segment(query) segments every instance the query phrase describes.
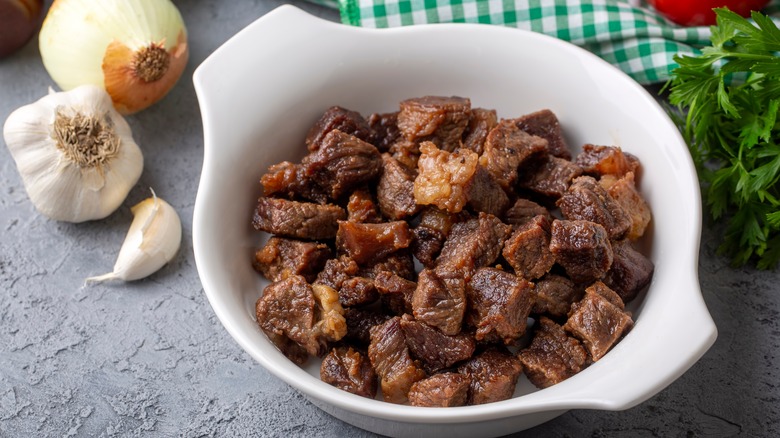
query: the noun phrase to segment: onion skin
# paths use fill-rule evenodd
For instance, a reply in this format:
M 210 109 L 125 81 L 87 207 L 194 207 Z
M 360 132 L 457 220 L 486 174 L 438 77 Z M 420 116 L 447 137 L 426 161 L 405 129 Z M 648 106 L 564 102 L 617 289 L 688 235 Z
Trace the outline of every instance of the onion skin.
M 0 58 L 7 56 L 24 46 L 27 41 L 32 37 L 40 23 L 40 19 L 43 8 L 43 0 L 0 0 Z

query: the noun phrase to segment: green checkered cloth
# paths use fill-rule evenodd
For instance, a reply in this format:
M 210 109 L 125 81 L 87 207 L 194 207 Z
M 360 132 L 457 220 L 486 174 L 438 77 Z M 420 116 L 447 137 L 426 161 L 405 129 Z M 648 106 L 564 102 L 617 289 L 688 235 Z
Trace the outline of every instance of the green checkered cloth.
M 673 56 L 677 54 L 698 54 L 701 47 L 709 45 L 710 27 L 682 27 L 670 22 L 648 7 L 640 6 L 640 1 L 598 0 L 332 0 L 311 0 L 319 4 L 334 6 L 338 2 L 343 22 L 355 26 L 381 28 L 428 23 L 481 23 L 514 27 L 541 33 L 569 41 L 594 53 L 616 66 L 642 84 L 648 84 L 666 81 L 675 66 Z M 763 12 L 772 14 L 780 11 L 777 0 Z

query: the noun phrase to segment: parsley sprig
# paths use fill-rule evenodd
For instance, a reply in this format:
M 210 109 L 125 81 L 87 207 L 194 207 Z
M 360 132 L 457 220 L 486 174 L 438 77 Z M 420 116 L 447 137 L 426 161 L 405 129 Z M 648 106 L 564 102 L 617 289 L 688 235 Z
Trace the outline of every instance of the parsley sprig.
M 705 200 L 714 219 L 728 220 L 726 233 L 719 251 L 730 256 L 736 266 L 754 261 L 760 269 L 775 268 L 780 260 L 780 123 L 778 116 L 780 105 L 780 30 L 770 18 L 758 12 L 752 12 L 752 22 L 727 9 L 716 9 L 717 25 L 712 27 L 711 44 L 697 56 L 676 56 L 675 61 L 680 65 L 671 73 L 669 102 L 680 109 L 679 126 L 688 144 L 702 182 Z

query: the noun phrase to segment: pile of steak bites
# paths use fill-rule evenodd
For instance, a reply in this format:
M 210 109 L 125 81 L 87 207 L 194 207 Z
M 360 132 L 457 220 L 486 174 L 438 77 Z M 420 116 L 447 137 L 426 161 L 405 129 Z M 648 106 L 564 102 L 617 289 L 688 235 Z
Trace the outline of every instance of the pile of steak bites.
M 653 263 L 632 246 L 650 222 L 650 210 L 634 185 L 639 160 L 617 147 L 586 145 L 573 161 L 554 112 L 543 110 L 514 119 L 498 119 L 496 111 L 472 107 L 468 98 L 427 96 L 402 101 L 398 112 L 368 116 L 336 106 L 327 110 L 305 137 L 309 152 L 300 163 L 282 162 L 271 166 L 261 179 L 264 195 L 259 199 L 253 220 L 255 228 L 274 235 L 255 255 L 254 267 L 271 282 L 255 305 L 258 325 L 287 357 L 300 365 L 310 356 L 322 357 L 321 380 L 346 391 L 373 399 L 380 387 L 386 402 L 442 407 L 488 403 L 510 398 L 522 372 L 539 389 L 561 382 L 603 357 L 632 327 L 633 319 L 623 306 L 651 283 Z

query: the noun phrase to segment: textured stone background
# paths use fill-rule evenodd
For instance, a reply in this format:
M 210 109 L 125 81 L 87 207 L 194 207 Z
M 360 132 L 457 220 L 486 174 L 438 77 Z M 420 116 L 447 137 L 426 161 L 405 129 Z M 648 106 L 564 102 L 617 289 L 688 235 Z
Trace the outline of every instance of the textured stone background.
M 191 57 L 185 76 L 169 96 L 153 108 L 128 119 L 146 156 L 143 177 L 120 209 L 104 221 L 74 225 L 50 221 L 37 214 L 29 202 L 7 148 L 0 147 L 0 437 L 33 436 L 324 436 L 361 437 L 372 435 L 327 416 L 259 366 L 233 342 L 214 315 L 204 295 L 195 268 L 191 245 L 191 218 L 202 159 L 202 129 L 191 77 L 194 67 L 234 33 L 278 5 L 280 1 L 179 0 L 179 5 L 189 29 Z M 780 277 L 777 272 L 759 272 L 749 268 L 733 269 L 714 253 L 722 230 L 706 223 L 701 250 L 700 275 L 705 298 L 719 328 L 719 340 L 698 364 L 665 390 L 638 407 L 622 412 L 573 411 L 526 433 L 530 436 L 780 436 Z M 184 225 L 183 247 L 173 262 L 150 278 L 129 285 L 115 284 L 82 288 L 83 278 L 110 270 L 132 217 L 128 208 L 147 196 L 150 185 L 179 211 Z M 4 121 L 11 110 L 40 98 L 52 82 L 43 68 L 35 40 L 22 51 L 0 61 L 0 120 Z M 338 20 L 337 13 L 307 3 L 293 3 L 330 20 Z

